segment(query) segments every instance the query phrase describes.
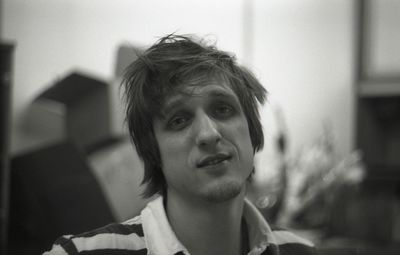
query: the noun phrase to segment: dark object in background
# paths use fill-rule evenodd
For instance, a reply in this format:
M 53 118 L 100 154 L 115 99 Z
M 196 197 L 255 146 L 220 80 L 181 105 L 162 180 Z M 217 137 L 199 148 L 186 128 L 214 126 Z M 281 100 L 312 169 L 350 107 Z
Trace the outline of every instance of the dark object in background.
M 11 166 L 12 173 L 11 180 L 11 191 L 9 247 L 10 254 L 39 254 L 50 247 L 57 237 L 64 234 L 76 234 L 100 227 L 114 221 L 110 208 L 97 181 L 91 172 L 84 155 L 73 143 L 62 142 L 12 159 Z
M 10 151 L 9 147 L 10 141 L 9 139 L 10 135 L 10 125 L 11 105 L 12 63 L 11 65 L 12 59 L 13 45 L 1 43 L 0 82 L 0 153 L 0 253 L 4 254 L 7 242 L 7 230 L 9 210 L 9 171 Z
M 392 244 L 399 244 L 399 224 L 400 216 L 399 218 L 400 184 L 400 180 L 397 167 L 391 167 L 380 165 L 369 166 L 367 176 L 360 187 L 345 186 L 340 189 L 334 201 L 333 210 L 329 224 L 327 227 L 327 233 L 332 236 L 340 236 L 349 238 L 355 240 L 362 240 L 371 245 L 389 246 Z
M 111 106 L 108 83 L 96 78 L 83 74 L 77 72 L 73 72 L 57 82 L 38 96 L 32 103 L 28 111 L 25 125 L 27 129 L 38 137 L 42 137 L 48 144 L 67 139 L 73 141 L 82 149 L 86 152 L 91 152 L 114 137 L 111 122 Z

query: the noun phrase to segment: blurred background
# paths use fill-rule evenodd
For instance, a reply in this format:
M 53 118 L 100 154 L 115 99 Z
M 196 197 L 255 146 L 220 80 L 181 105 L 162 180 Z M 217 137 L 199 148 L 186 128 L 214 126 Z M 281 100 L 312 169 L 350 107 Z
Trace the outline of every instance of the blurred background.
M 141 198 L 142 165 L 130 143 L 123 121 L 123 106 L 119 89 L 123 69 L 136 58 L 135 52 L 141 52 L 162 36 L 170 33 L 195 34 L 215 43 L 218 48 L 235 53 L 239 62 L 252 70 L 269 92 L 269 101 L 260 109 L 266 140 L 265 149 L 256 155 L 256 173 L 248 195 L 272 224 L 291 228 L 315 242 L 322 254 L 398 254 L 400 249 L 400 32 L 400 2 L 393 0 L 222 0 L 218 1 L 172 0 L 113 0 L 34 0 L 2 0 L 1 5 L 1 142 L 1 250 L 13 254 L 36 254 L 48 249 L 58 236 L 69 233 L 74 234 L 102 226 L 113 221 L 123 221 L 138 214 L 147 201 Z

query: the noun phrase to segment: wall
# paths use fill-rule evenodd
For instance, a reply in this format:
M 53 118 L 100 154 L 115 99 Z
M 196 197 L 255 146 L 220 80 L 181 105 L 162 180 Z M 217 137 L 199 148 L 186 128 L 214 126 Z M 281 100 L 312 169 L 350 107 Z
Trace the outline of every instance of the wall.
M 390 76 L 399 77 L 400 69 L 400 59 L 398 54 L 392 54 L 399 51 L 400 39 L 400 33 L 398 33 L 398 25 L 400 22 L 400 2 L 393 0 L 387 0 L 385 1 L 371 1 L 367 7 L 370 11 L 368 13 L 370 30 L 368 35 L 369 40 L 367 46 L 369 49 L 369 55 L 367 59 L 366 71 L 372 76 Z
M 2 38 L 16 42 L 13 100 L 13 136 L 12 143 L 13 151 L 18 151 L 23 144 L 17 132 L 20 117 L 28 102 L 38 93 L 73 69 L 78 69 L 108 79 L 112 79 L 115 65 L 115 55 L 119 44 L 123 43 L 138 46 L 146 46 L 154 42 L 159 36 L 176 31 L 180 33 L 212 34 L 216 35 L 220 47 L 233 52 L 241 56 L 242 46 L 242 0 L 234 0 L 214 1 L 210 0 L 200 1 L 174 0 L 170 1 L 156 0 L 139 1 L 123 0 L 108 1 L 104 0 L 93 1 L 89 0 L 37 0 L 33 1 L 17 0 L 4 0 L 2 11 Z
M 272 101 L 282 109 L 287 125 L 291 152 L 296 153 L 302 148 L 309 145 L 322 131 L 324 125 L 331 126 L 338 155 L 345 155 L 353 149 L 353 124 L 354 119 L 353 104 L 353 69 L 354 5 L 353 1 L 341 0 L 329 0 L 325 1 L 311 0 L 280 0 L 272 1 L 254 0 L 254 49 L 253 68 L 270 92 Z
M 351 150 L 353 141 L 352 64 L 353 1 L 339 0 L 320 1 L 316 0 L 257 0 L 191 1 L 179 0 L 167 1 L 157 0 L 141 1 L 119 0 L 114 1 L 100 0 L 95 2 L 88 0 L 38 0 L 34 1 L 14 0 L 4 0 L 3 4 L 2 37 L 16 42 L 13 102 L 14 131 L 16 130 L 21 113 L 26 105 L 36 94 L 72 69 L 80 69 L 109 79 L 113 78 L 116 48 L 122 43 L 144 46 L 151 44 L 158 36 L 175 31 L 186 33 L 209 34 L 216 35 L 219 47 L 236 53 L 241 61 L 251 66 L 284 111 L 291 140 L 291 148 L 296 151 L 311 140 L 321 129 L 322 123 L 326 122 L 332 124 L 339 152 L 345 154 Z M 13 147 L 18 146 L 18 137 L 14 137 Z M 243 23 L 247 28 L 243 33 Z
M 121 44 L 130 44 L 134 46 L 147 46 L 155 41 L 158 36 L 173 32 L 215 35 L 221 49 L 235 52 L 241 62 L 247 64 L 256 74 L 270 92 L 270 101 L 284 113 L 289 139 L 290 154 L 295 154 L 314 141 L 326 123 L 331 126 L 338 154 L 345 155 L 353 149 L 353 93 L 352 89 L 353 75 L 353 1 L 343 0 L 218 0 L 189 0 L 148 0 L 144 1 L 120 0 L 56 0 L 3 0 L 1 27 L 2 38 L 16 42 L 13 97 L 13 134 L 12 141 L 13 151 L 18 151 L 24 145 L 24 138 L 19 131 L 19 122 L 28 103 L 45 88 L 75 68 L 113 81 L 117 47 Z M 267 105 L 262 111 L 266 134 L 266 151 L 270 148 L 277 128 L 271 115 L 271 105 Z

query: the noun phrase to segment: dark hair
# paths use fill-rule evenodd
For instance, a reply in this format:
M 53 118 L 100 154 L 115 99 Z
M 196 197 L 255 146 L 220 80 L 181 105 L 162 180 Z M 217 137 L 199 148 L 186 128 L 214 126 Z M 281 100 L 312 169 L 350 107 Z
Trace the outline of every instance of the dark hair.
M 212 79 L 224 79 L 238 97 L 242 107 L 248 123 L 252 145 L 255 152 L 262 148 L 264 139 L 262 128 L 259 118 L 258 105 L 257 101 L 262 104 L 266 96 L 266 91 L 252 73 L 243 67 L 238 65 L 234 56 L 226 52 L 218 50 L 214 46 L 205 44 L 202 40 L 196 40 L 189 36 L 171 34 L 162 38 L 142 54 L 138 54 L 138 59 L 126 68 L 122 84 L 125 88 L 126 112 L 126 119 L 131 139 L 135 145 L 139 156 L 144 162 L 144 176 L 141 184 L 147 184 L 143 193 L 143 197 L 149 197 L 157 193 L 165 195 L 166 189 L 166 183 L 162 172 L 160 153 L 153 129 L 153 119 L 161 113 L 161 108 L 165 99 L 169 94 L 179 90 L 179 86 L 192 83 L 200 84 L 204 81 Z

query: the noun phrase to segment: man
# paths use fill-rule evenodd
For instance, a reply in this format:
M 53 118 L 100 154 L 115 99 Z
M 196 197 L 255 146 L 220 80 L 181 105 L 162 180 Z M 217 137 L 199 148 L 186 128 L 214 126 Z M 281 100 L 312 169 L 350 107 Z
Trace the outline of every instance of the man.
M 251 73 L 237 64 L 232 55 L 185 36 L 168 35 L 157 42 L 127 68 L 124 82 L 127 105 L 126 117 L 131 138 L 135 145 L 139 156 L 143 159 L 145 172 L 143 182 L 146 186 L 144 193 L 145 197 L 158 196 L 144 208 L 139 216 L 120 224 L 114 224 L 76 236 L 65 236 L 57 240 L 51 251 L 45 254 L 201 254 L 235 255 L 248 254 L 315 254 L 312 244 L 286 231 L 273 231 L 255 207 L 245 199 L 247 184 L 254 170 L 254 155 L 263 145 L 263 136 L 257 105 L 264 102 L 266 91 Z

